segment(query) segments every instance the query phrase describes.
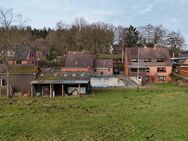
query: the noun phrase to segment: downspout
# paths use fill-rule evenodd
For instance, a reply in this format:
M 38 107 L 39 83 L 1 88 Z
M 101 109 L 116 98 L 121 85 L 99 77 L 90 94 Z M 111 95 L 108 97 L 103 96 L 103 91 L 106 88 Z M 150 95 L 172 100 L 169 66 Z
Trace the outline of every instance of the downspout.
M 125 56 L 124 61 L 125 59 L 124 64 L 125 76 L 128 76 L 128 51 L 126 47 L 125 50 Z

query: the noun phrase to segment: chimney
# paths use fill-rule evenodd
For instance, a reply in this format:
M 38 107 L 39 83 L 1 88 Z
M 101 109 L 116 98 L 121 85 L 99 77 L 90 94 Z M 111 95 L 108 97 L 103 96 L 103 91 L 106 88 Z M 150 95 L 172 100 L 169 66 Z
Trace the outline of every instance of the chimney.
M 124 68 L 125 76 L 128 76 L 128 50 L 126 46 L 125 51 L 124 57 L 125 55 L 124 62 Z

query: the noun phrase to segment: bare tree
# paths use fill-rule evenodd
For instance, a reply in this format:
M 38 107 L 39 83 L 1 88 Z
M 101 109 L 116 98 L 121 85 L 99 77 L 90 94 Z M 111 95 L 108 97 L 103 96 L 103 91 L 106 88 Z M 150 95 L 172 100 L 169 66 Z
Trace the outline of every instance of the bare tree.
M 163 26 L 162 25 L 156 26 L 154 26 L 150 24 L 148 24 L 148 25 L 140 27 L 139 31 L 140 31 L 139 33 L 141 34 L 143 41 L 147 46 L 152 47 L 156 45 L 159 46 L 163 46 L 163 48 L 166 44 L 166 38 L 167 30 L 163 28 Z
M 14 32 L 15 32 L 15 27 L 20 28 L 21 28 L 21 24 L 18 24 L 16 23 L 21 21 L 19 20 L 18 19 L 19 16 L 18 16 L 13 13 L 13 9 L 0 9 L 0 17 L 1 35 L 1 42 L 0 47 L 1 51 L 0 53 L 2 62 L 3 62 L 6 72 L 6 81 L 7 85 L 6 90 L 6 96 L 9 97 L 11 96 L 11 92 L 10 75 L 10 71 L 12 67 L 12 63 L 9 62 L 10 57 L 12 57 L 13 53 L 12 51 L 15 44 L 17 43 L 16 40 Z
M 150 24 L 147 25 L 140 28 L 142 28 L 141 34 L 142 32 L 142 36 L 145 40 L 146 44 L 147 44 L 151 43 L 153 38 L 154 38 L 154 26 Z
M 88 25 L 88 22 L 82 17 L 78 18 L 77 17 L 74 21 L 73 25 L 75 26 L 80 30 L 84 28 L 84 27 Z
M 67 24 L 62 21 L 58 21 L 60 22 L 57 22 L 56 26 L 57 30 L 62 30 L 70 28 L 68 24 Z
M 174 57 L 179 56 L 179 55 L 181 51 L 184 47 L 185 45 L 185 41 L 183 36 L 182 36 L 180 32 L 176 32 L 172 31 L 173 32 L 168 33 L 167 38 L 167 45 L 170 49 L 170 53 L 172 57 Z

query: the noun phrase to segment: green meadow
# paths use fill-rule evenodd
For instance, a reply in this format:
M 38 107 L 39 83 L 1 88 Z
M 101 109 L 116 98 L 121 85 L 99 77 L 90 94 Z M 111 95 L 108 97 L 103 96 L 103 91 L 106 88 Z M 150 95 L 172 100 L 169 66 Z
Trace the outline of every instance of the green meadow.
M 188 140 L 188 88 L 176 86 L 175 84 L 169 83 L 165 84 L 157 84 L 149 85 L 139 89 L 120 89 L 99 89 L 93 90 L 93 94 L 80 97 L 75 96 L 65 97 L 48 98 L 36 97 L 32 98 L 28 97 L 16 97 L 10 98 L 0 97 L 0 140 L 15 141 L 26 141 L 30 140 L 37 141 L 59 141 L 63 140 L 68 141 L 123 141 L 169 141 L 181 141 Z

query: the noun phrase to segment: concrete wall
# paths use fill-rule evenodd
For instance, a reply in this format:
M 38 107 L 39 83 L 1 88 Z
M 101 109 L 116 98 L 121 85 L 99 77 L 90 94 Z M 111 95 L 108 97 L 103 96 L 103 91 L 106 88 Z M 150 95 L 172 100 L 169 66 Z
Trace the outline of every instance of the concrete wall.
M 91 86 L 94 87 L 114 87 L 118 86 L 116 87 L 121 86 L 125 86 L 127 85 L 123 82 L 125 81 L 120 80 L 119 78 L 113 77 L 91 77 Z

